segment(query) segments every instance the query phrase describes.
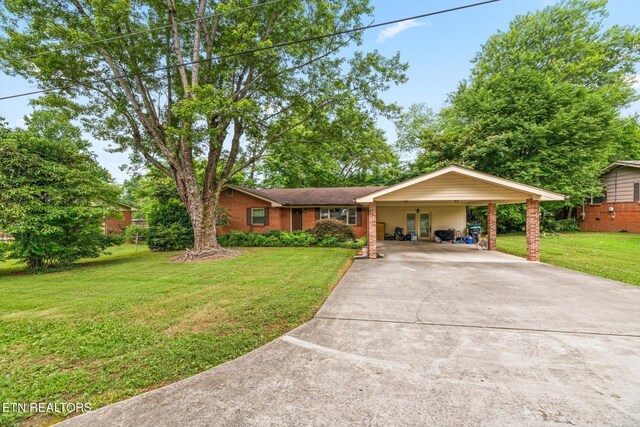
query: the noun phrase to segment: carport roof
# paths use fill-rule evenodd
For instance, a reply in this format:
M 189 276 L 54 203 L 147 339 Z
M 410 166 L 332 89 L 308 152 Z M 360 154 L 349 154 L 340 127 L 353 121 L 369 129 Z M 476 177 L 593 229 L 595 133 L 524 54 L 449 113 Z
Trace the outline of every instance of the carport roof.
M 452 165 L 427 174 L 422 175 L 391 186 L 371 192 L 356 199 L 357 203 L 370 203 L 376 201 L 405 201 L 458 202 L 470 204 L 487 202 L 510 203 L 520 203 L 530 198 L 541 201 L 560 201 L 565 200 L 565 196 L 557 193 L 458 166 Z

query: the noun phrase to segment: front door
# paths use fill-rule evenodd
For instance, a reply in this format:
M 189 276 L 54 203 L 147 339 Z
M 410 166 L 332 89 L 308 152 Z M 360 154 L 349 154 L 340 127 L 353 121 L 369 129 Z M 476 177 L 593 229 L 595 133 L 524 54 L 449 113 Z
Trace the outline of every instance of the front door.
M 302 230 L 302 213 L 303 213 L 301 208 L 292 208 L 291 211 L 291 217 L 292 231 L 295 231 Z
M 419 223 L 420 229 L 419 238 L 424 239 L 430 239 L 430 217 L 429 213 L 420 213 L 419 216 Z

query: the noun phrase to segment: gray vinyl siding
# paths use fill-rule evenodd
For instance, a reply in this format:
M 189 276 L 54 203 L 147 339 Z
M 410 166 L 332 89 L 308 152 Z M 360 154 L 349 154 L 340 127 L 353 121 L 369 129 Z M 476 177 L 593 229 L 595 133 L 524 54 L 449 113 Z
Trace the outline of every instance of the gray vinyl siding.
M 640 168 L 622 167 L 611 171 L 604 175 L 603 180 L 607 193 L 607 202 L 630 202 L 634 200 L 634 184 L 640 182 Z

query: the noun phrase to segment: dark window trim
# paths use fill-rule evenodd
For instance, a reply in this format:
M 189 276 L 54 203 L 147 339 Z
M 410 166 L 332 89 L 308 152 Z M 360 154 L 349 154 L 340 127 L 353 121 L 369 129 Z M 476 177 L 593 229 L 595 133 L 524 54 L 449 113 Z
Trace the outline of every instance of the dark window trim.
M 346 218 L 345 224 L 352 226 L 356 226 L 361 225 L 361 215 L 360 217 L 360 221 L 358 221 L 358 210 L 359 208 L 351 206 L 326 206 L 322 207 L 316 208 L 316 220 L 331 219 L 330 212 L 331 209 L 346 209 L 348 210 Z M 354 210 L 354 215 L 352 216 L 348 214 L 350 210 Z M 323 211 L 327 210 L 327 217 L 323 217 Z M 350 216 L 354 219 L 353 223 L 349 222 Z

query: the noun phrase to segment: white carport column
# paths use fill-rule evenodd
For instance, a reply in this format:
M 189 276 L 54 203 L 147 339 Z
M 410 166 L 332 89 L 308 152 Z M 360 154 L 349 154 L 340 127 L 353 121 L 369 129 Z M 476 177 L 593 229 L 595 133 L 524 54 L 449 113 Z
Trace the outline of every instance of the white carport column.
M 532 199 L 526 199 L 526 246 L 527 260 L 532 261 L 540 261 L 540 201 Z
M 373 259 L 377 258 L 377 242 L 376 238 L 377 224 L 377 219 L 376 206 L 375 202 L 371 202 L 368 207 L 368 220 L 367 225 L 368 229 L 367 238 L 368 258 Z

